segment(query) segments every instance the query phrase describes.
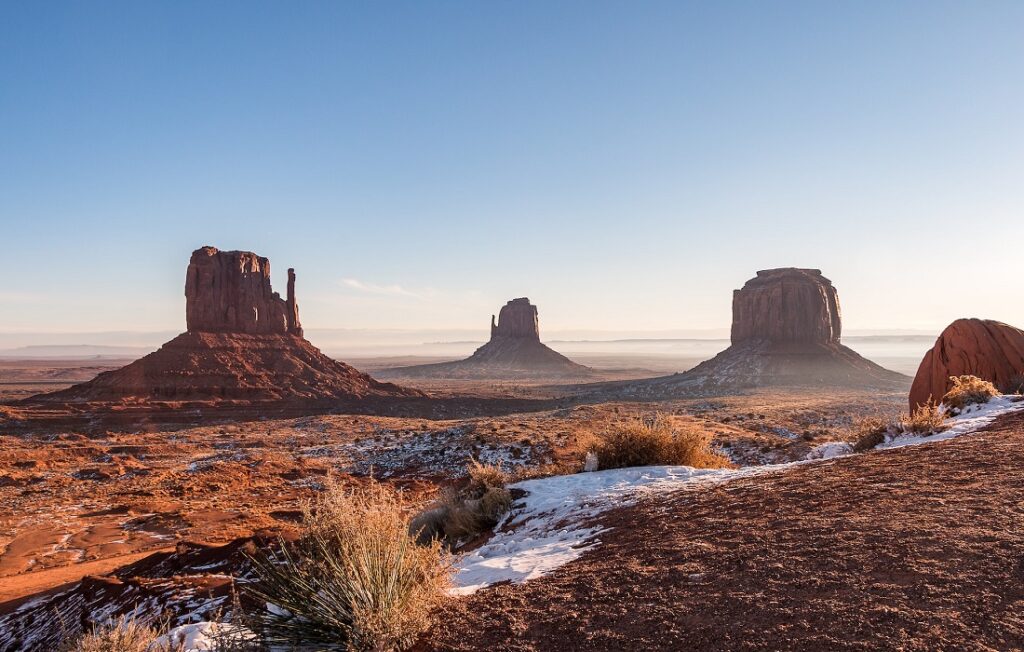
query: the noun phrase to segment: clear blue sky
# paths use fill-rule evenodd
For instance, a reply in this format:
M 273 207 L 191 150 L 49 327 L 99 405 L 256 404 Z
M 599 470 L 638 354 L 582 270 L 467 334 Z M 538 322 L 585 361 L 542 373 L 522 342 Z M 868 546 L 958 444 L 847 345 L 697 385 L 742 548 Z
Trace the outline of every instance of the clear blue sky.
M 819 266 L 838 286 L 848 328 L 939 328 L 958 316 L 993 317 L 1024 326 L 1021 255 L 1024 238 L 1024 2 L 238 2 L 38 2 L 0 4 L 0 332 L 184 328 L 182 284 L 190 250 L 205 244 L 256 251 L 271 258 L 281 290 L 286 267 L 298 268 L 300 305 L 306 327 L 481 327 L 504 300 L 528 294 L 540 307 L 543 329 L 667 329 L 727 327 L 732 291 L 762 267 Z

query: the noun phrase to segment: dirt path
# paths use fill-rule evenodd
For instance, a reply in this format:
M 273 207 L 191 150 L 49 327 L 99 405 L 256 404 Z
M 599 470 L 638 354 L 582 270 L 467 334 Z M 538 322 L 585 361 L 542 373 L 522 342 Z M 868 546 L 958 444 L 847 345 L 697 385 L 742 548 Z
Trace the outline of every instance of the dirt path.
M 523 585 L 493 587 L 451 604 L 423 648 L 445 650 L 665 650 L 1009 650 L 1024 648 L 1024 415 L 1011 415 L 985 432 L 935 444 L 880 452 L 796 468 L 777 475 L 739 480 L 707 490 L 681 492 L 607 514 L 601 520 L 615 529 L 601 536 L 604 544 L 549 576 Z

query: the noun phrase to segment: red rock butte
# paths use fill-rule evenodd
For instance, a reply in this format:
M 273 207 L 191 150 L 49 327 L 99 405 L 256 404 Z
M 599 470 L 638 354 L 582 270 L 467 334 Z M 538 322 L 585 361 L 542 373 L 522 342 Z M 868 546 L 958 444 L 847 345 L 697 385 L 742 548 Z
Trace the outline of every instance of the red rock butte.
M 661 398 L 694 394 L 712 395 L 747 388 L 767 386 L 879 388 L 892 389 L 905 384 L 910 378 L 881 367 L 841 344 L 841 311 L 836 287 L 816 269 L 781 268 L 760 271 L 733 294 L 733 314 L 730 347 L 686 372 L 665 377 L 633 382 L 615 387 L 612 393 L 625 398 Z
M 165 405 L 184 402 L 242 406 L 253 403 L 301 403 L 358 400 L 405 396 L 422 396 L 423 392 L 380 382 L 346 364 L 326 356 L 304 338 L 295 293 L 295 272 L 289 268 L 287 296 L 284 300 L 270 287 L 270 261 L 251 252 L 223 251 L 207 246 L 194 251 L 187 269 L 185 286 L 187 331 L 164 344 L 160 349 L 118 370 L 102 373 L 92 380 L 61 391 L 29 398 L 24 402 L 54 404 L 104 402 Z
M 540 342 L 538 309 L 526 297 L 509 300 L 500 310 L 496 318 L 492 314 L 489 341 L 478 349 L 467 359 L 451 362 L 405 367 L 388 370 L 388 374 L 394 377 L 476 379 L 550 378 L 577 379 L 589 377 L 593 372 L 590 368 L 576 363 Z
M 1017 391 L 1024 382 L 1024 331 L 998 321 L 971 318 L 955 320 L 941 333 L 933 347 L 924 356 L 912 384 L 909 396 L 909 406 L 912 411 L 930 401 L 939 402 L 952 385 L 950 376 L 973 375 L 993 383 L 1001 391 Z

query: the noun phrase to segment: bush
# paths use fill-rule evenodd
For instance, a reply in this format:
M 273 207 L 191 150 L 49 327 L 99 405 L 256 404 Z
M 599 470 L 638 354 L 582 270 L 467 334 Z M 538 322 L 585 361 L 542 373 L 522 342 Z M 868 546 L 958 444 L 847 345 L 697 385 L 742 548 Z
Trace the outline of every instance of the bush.
M 891 422 L 880 417 L 868 417 L 863 419 L 856 425 L 853 449 L 856 452 L 863 452 L 874 448 L 885 441 L 886 435 L 891 434 L 893 430 L 893 426 Z
M 292 546 L 282 544 L 278 552 L 251 558 L 259 581 L 250 592 L 273 607 L 255 617 L 255 623 L 267 644 L 319 646 L 315 649 L 341 649 L 387 651 L 409 648 L 429 624 L 429 614 L 444 598 L 450 581 L 451 563 L 439 544 L 418 545 L 410 531 L 407 505 L 400 493 L 373 481 L 359 488 L 343 489 L 332 481 L 318 498 L 304 507 L 303 536 Z
M 727 458 L 711 450 L 712 434 L 692 424 L 680 429 L 674 429 L 670 420 L 662 415 L 628 423 L 605 435 L 599 440 L 594 449 L 599 461 L 599 469 L 605 469 L 657 465 L 683 465 L 701 468 L 719 468 L 732 466 Z
M 953 387 L 943 396 L 942 403 L 951 409 L 960 410 L 969 405 L 976 404 L 985 404 L 993 397 L 998 396 L 999 392 L 992 383 L 970 375 L 950 376 Z
M 442 490 L 439 500 L 433 506 L 416 517 L 411 524 L 412 531 L 421 542 L 440 538 L 450 547 L 454 548 L 461 542 L 471 539 L 495 527 L 512 506 L 512 495 L 506 487 L 509 477 L 499 466 L 482 464 L 473 460 L 467 470 L 469 483 L 461 490 L 449 486 Z
M 122 616 L 115 621 L 106 625 L 95 625 L 92 630 L 60 646 L 60 652 L 178 652 L 181 647 L 154 646 L 160 634 L 156 629 L 135 619 Z
M 947 418 L 940 406 L 930 400 L 925 404 L 920 406 L 910 415 L 904 414 L 900 420 L 899 427 L 902 432 L 917 435 L 924 435 L 941 432 L 949 428 L 946 424 Z

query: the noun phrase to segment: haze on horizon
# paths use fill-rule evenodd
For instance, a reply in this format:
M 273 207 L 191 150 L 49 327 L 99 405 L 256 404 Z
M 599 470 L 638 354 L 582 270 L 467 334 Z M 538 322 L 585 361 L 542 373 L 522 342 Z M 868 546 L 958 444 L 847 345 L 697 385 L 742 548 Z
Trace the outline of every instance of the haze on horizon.
M 6 3 L 0 10 L 0 218 L 4 246 L 0 260 L 0 332 L 182 331 L 184 273 L 190 252 L 201 245 L 251 250 L 270 258 L 279 290 L 287 267 L 297 268 L 300 309 L 307 328 L 481 330 L 509 298 L 527 296 L 540 307 L 542 334 L 569 331 L 654 332 L 728 329 L 732 292 L 761 269 L 784 266 L 817 267 L 838 287 L 846 330 L 899 329 L 936 332 L 955 318 L 974 315 L 1024 326 L 1017 253 L 1024 231 L 1024 3 L 644 3 L 565 2 L 412 4 L 126 3 L 103 4 Z

